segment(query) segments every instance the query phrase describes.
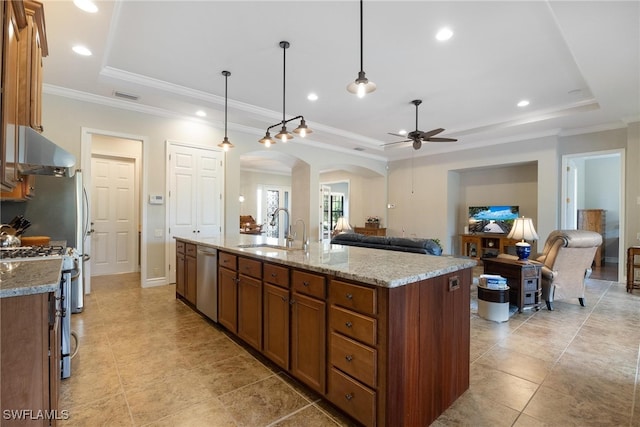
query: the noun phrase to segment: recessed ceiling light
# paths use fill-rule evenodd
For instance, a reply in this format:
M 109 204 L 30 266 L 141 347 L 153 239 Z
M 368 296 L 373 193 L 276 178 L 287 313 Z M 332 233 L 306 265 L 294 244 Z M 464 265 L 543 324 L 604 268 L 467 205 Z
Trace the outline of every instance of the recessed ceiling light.
M 525 107 L 529 105 L 531 103 L 527 100 L 522 100 L 517 103 L 518 108 L 519 107 Z
M 198 110 L 195 114 L 200 117 L 206 117 L 206 112 L 202 110 Z
M 92 0 L 74 0 L 74 4 L 80 9 L 86 12 L 91 13 L 96 13 L 98 10 L 98 8 Z
M 445 27 L 438 31 L 436 35 L 436 39 L 440 41 L 444 41 L 448 40 L 453 36 L 453 32 L 449 28 Z
M 310 93 L 307 97 L 308 100 L 310 101 L 314 101 L 318 100 L 318 95 L 314 93 Z
M 75 46 L 71 49 L 76 53 L 83 56 L 90 56 L 93 54 L 92 53 L 89 49 L 84 46 L 78 45 Z
M 397 132 L 401 135 L 406 135 L 407 133 L 407 131 L 403 129 L 402 129 Z

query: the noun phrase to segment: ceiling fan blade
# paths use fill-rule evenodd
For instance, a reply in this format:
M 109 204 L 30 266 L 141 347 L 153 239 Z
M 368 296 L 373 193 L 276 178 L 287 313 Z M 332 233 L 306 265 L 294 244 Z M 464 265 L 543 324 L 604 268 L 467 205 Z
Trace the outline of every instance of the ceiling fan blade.
M 392 145 L 408 142 L 413 141 L 409 139 L 407 140 L 399 141 L 388 143 L 383 144 L 381 145 L 382 147 Z
M 425 139 L 425 141 L 434 142 L 455 142 L 458 140 L 456 139 L 450 138 L 436 137 L 435 138 L 431 138 Z
M 408 137 L 407 136 L 406 134 L 404 135 L 393 133 L 387 133 L 390 135 L 399 137 L 404 138 Z
M 426 132 L 421 132 L 420 131 L 421 135 L 420 137 L 425 140 L 426 140 L 444 131 L 446 129 L 440 128 L 436 129 L 434 129 L 430 131 Z

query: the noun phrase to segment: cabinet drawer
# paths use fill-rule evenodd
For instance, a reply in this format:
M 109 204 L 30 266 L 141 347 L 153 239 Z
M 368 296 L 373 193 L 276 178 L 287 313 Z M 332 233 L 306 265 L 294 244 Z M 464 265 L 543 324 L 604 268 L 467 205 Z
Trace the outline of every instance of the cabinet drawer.
M 371 426 L 375 425 L 376 404 L 376 393 L 372 390 L 356 381 L 334 368 L 332 368 L 329 377 L 329 391 L 327 396 L 331 402 L 366 426 Z
M 224 252 L 219 252 L 218 259 L 219 257 L 219 265 L 223 267 L 227 268 L 231 270 L 237 270 L 237 264 L 236 266 L 237 257 L 234 255 Z
M 185 248 L 185 252 L 187 256 L 197 257 L 197 248 L 195 244 L 186 243 Z
M 375 289 L 334 280 L 331 283 L 329 291 L 331 303 L 361 312 L 369 314 L 376 314 L 376 291 Z
M 522 277 L 525 278 L 537 278 L 540 270 L 538 267 L 530 266 L 532 267 L 522 268 Z
M 324 300 L 326 296 L 325 281 L 324 276 L 312 274 L 295 270 L 292 272 L 292 283 L 293 289 L 297 292 L 318 298 Z
M 176 252 L 182 254 L 186 253 L 185 252 L 185 242 L 181 241 L 177 240 L 179 241 L 176 241 Z
M 238 257 L 238 270 L 240 274 L 242 274 L 259 279 L 263 278 L 262 277 L 262 263 L 259 261 L 242 257 Z
M 536 291 L 538 288 L 538 279 L 525 279 L 524 282 L 524 291 Z
M 330 325 L 331 329 L 369 345 L 376 346 L 376 320 L 358 313 L 335 306 L 331 306 L 330 313 Z
M 265 281 L 282 287 L 289 288 L 289 269 L 285 267 L 265 263 L 263 266 L 263 276 Z
M 330 363 L 341 370 L 369 386 L 376 388 L 376 367 L 377 351 L 370 347 L 361 344 L 355 341 L 334 332 L 331 332 L 330 345 Z

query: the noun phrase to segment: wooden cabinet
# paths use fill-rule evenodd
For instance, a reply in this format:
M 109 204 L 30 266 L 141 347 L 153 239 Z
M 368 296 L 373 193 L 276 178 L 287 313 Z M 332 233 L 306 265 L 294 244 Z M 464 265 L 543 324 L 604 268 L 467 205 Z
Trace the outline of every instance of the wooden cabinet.
M 237 298 L 238 294 L 237 261 L 237 256 L 223 252 L 219 252 L 218 277 L 218 322 L 233 333 L 237 333 L 237 309 L 238 305 Z
M 244 257 L 238 257 L 238 322 L 237 335 L 249 344 L 258 350 L 262 351 L 262 262 Z
M 360 234 L 372 236 L 386 236 L 386 228 L 361 227 L 354 227 L 354 232 Z
M 602 235 L 602 243 L 597 250 L 594 258 L 595 266 L 600 266 L 604 264 L 605 258 L 606 226 L 606 210 L 598 209 L 579 209 L 577 212 L 577 229 L 594 231 Z
M 460 235 L 461 243 L 461 255 L 473 258 L 479 261 L 488 258 L 495 258 L 498 254 L 507 253 L 515 254 L 515 245 L 519 240 L 510 239 L 504 234 L 499 234 L 483 233 L 481 234 L 464 234 Z M 534 252 L 533 247 L 531 252 Z
M 330 374 L 327 396 L 333 403 L 365 425 L 375 425 L 376 412 L 377 356 L 378 331 L 377 326 L 377 289 L 336 280 L 332 280 L 329 295 L 330 309 L 329 313 L 330 337 L 329 351 L 330 365 Z
M 626 288 L 627 292 L 633 292 L 634 289 L 640 289 L 640 246 L 633 246 L 628 248 L 627 253 L 627 265 L 626 273 L 627 277 L 626 284 Z
M 263 272 L 263 354 L 285 370 L 289 370 L 290 335 L 289 337 L 290 325 L 289 269 L 285 267 L 264 263 Z
M 1 330 L 2 343 L 0 360 L 1 366 L 1 411 L 15 410 L 30 411 L 33 416 L 45 412 L 54 416 L 63 416 L 63 412 L 58 412 L 58 388 L 60 377 L 60 344 L 59 318 L 56 312 L 55 293 L 38 294 L 3 298 L 0 300 Z M 47 426 L 56 424 L 56 420 L 48 420 L 43 415 L 42 419 L 34 419 L 29 425 Z M 15 425 L 27 425 L 16 422 Z
M 14 188 L 10 191 L 2 191 L 0 194 L 0 198 L 4 201 L 25 201 L 30 199 L 35 196 L 35 175 L 19 175 L 18 182 Z
M 2 44 L 2 96 L 1 103 L 2 115 L 1 130 L 2 134 L 0 152 L 0 182 L 3 192 L 0 197 L 4 200 L 25 200 L 31 196 L 30 191 L 34 183 L 22 180 L 16 165 L 19 156 L 18 129 L 20 125 L 29 126 L 38 131 L 42 132 L 41 109 L 42 87 L 42 58 L 48 55 L 48 50 L 45 29 L 43 3 L 31 0 L 2 2 L 2 36 L 0 40 Z M 17 187 L 16 192 L 11 190 Z
M 325 276 L 297 270 L 293 270 L 292 275 L 291 354 L 291 371 L 292 375 L 319 393 L 324 394 L 326 390 L 326 287 Z
M 178 240 L 176 243 L 176 294 L 185 299 L 190 303 L 196 305 L 197 271 L 197 245 Z
M 18 110 L 20 124 L 31 127 L 41 133 L 43 129 L 41 121 L 42 79 L 42 58 L 48 56 L 48 49 L 44 24 L 44 15 L 43 4 L 37 1 L 29 0 L 24 0 L 24 5 L 26 17 L 26 26 L 22 31 L 23 39 L 20 43 L 20 67 L 22 71 L 19 78 L 20 96 Z
M 23 39 L 23 35 L 20 30 L 26 25 L 26 18 L 23 3 L 13 1 L 3 1 L 1 5 L 3 11 L 2 81 L 1 118 L 1 149 L 0 153 L 2 161 L 0 183 L 3 190 L 10 191 L 18 184 L 18 173 L 16 164 L 18 156 L 18 132 L 19 118 L 18 109 L 20 93 L 19 82 L 21 60 L 20 55 L 20 43 Z
M 520 262 L 522 261 L 500 258 L 494 259 L 486 259 L 484 263 L 484 273 L 500 275 L 508 280 L 510 302 L 515 302 L 520 312 L 525 308 L 535 308 L 537 311 L 542 302 L 541 297 L 542 293 L 541 288 L 541 272 L 542 264 L 534 261 Z

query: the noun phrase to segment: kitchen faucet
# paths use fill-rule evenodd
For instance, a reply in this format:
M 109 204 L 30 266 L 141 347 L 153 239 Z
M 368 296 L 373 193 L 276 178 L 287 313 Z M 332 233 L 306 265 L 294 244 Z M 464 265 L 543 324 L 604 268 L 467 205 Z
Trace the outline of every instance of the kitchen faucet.
M 286 223 L 289 224 L 290 222 L 290 215 L 287 209 L 282 207 L 278 207 L 272 214 L 272 219 L 270 223 L 271 226 L 275 226 L 278 218 L 278 214 L 281 210 L 286 213 Z M 291 225 L 289 225 L 289 230 L 285 234 L 285 242 L 287 247 L 291 247 L 294 239 L 294 237 L 291 232 Z
M 307 230 L 306 225 L 303 219 L 297 219 L 295 224 L 297 225 L 298 222 L 302 222 L 303 228 L 302 245 L 302 249 L 306 252 L 308 251 L 309 247 L 309 242 L 307 234 Z

